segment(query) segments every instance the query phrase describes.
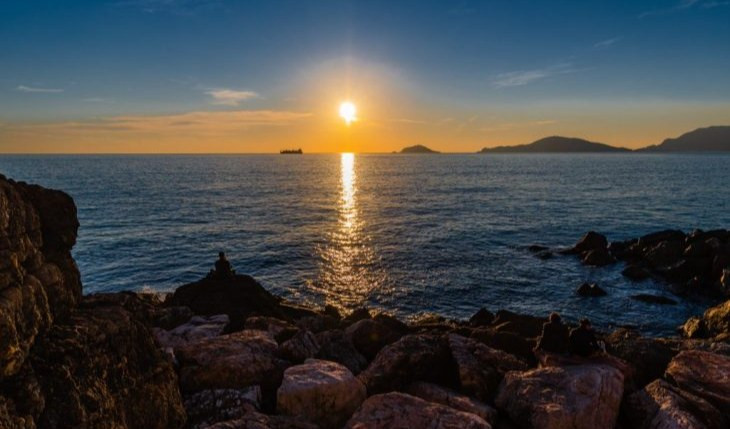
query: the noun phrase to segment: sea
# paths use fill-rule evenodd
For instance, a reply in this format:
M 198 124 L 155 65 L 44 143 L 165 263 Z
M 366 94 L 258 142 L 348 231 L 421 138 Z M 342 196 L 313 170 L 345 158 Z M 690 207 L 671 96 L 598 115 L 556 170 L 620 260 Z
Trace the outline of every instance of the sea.
M 647 335 L 671 335 L 689 316 L 700 314 L 713 302 L 697 297 L 675 297 L 678 305 L 658 305 L 631 300 L 630 295 L 645 293 L 673 297 L 666 285 L 656 281 L 632 282 L 620 275 L 622 264 L 599 268 L 582 266 L 574 256 L 558 255 L 542 261 L 526 249 L 535 243 L 557 249 L 572 245 L 589 229 L 605 234 L 609 240 L 623 240 L 670 227 L 686 231 L 730 227 L 730 154 L 483 154 L 395 155 L 345 153 L 292 155 L 61 155 L 0 155 L 0 173 L 12 178 L 62 190 L 74 197 L 81 226 L 73 253 L 81 272 L 85 294 L 126 290 L 167 292 L 207 275 L 220 251 L 224 251 L 237 272 L 253 275 L 265 288 L 298 303 L 314 305 L 332 304 L 345 311 L 364 306 L 411 319 L 429 313 L 463 320 L 482 307 L 494 311 L 501 309 L 542 316 L 556 310 L 569 320 L 587 317 L 604 330 L 623 325 L 635 326 Z M 574 291 L 582 282 L 595 282 L 609 293 L 599 298 L 578 297 Z

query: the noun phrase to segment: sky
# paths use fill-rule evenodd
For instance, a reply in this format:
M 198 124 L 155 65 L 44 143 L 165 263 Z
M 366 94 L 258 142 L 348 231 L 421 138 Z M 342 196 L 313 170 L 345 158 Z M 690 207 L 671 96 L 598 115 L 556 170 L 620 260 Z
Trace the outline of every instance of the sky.
M 485 147 L 528 143 L 544 136 L 564 135 L 632 148 L 647 146 L 702 126 L 730 124 L 730 0 L 610 1 L 357 1 L 91 0 L 5 0 L 0 3 L 0 153 L 260 153 L 300 147 L 306 152 L 388 152 L 419 143 L 444 152 L 473 152 Z M 349 100 L 357 106 L 357 121 L 348 126 L 337 114 L 341 102 Z

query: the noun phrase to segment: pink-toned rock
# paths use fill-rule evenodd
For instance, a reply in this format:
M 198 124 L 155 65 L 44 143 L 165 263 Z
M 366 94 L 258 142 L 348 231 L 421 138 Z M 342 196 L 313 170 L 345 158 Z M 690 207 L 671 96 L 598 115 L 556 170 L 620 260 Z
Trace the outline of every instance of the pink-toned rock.
M 276 339 L 280 341 L 288 338 L 295 334 L 298 330 L 295 326 L 283 320 L 273 317 L 257 316 L 253 316 L 246 319 L 244 325 L 246 329 L 267 331 Z
M 723 429 L 728 427 L 728 421 L 721 413 L 708 402 L 703 399 L 669 384 L 663 380 L 656 380 L 642 389 L 627 397 L 625 407 L 627 418 L 637 429 Z
M 543 368 L 522 372 L 508 372 L 501 385 L 495 402 L 498 409 L 506 411 L 512 420 L 524 428 L 543 429 L 580 429 L 613 428 L 616 422 L 623 393 L 623 376 L 620 370 L 610 366 L 594 364 Z
M 254 410 L 248 410 L 243 417 L 227 421 L 220 422 L 206 427 L 206 429 L 319 429 L 318 426 L 286 416 L 269 415 L 258 412 Z
M 183 391 L 189 392 L 207 389 L 228 388 L 235 389 L 260 384 L 264 387 L 279 380 L 284 368 L 290 364 L 276 356 L 277 343 L 266 331 L 244 330 L 236 333 L 209 338 L 183 346 L 175 351 L 180 365 L 180 384 Z
M 693 350 L 680 352 L 670 363 L 666 372 L 666 377 L 671 380 L 680 388 L 704 399 L 713 404 L 718 410 L 726 415 L 730 415 L 730 356 L 722 355 L 704 351 Z
M 528 368 L 527 364 L 511 354 L 492 348 L 472 339 L 455 334 L 448 334 L 448 340 L 450 349 L 457 366 L 460 384 L 463 391 L 482 400 L 491 400 L 496 394 L 497 388 L 505 373 L 514 370 L 524 370 Z
M 366 398 L 366 390 L 364 385 L 344 366 L 334 362 L 313 359 L 309 359 L 303 364 L 290 367 L 284 373 L 283 381 L 277 392 L 277 411 L 281 414 L 298 417 L 318 425 L 324 428 L 339 428 L 352 414 Z
M 320 350 L 320 346 L 315 335 L 309 331 L 305 330 L 301 330 L 293 336 L 279 345 L 279 355 L 288 360 L 294 363 L 301 363 L 307 359 L 315 357 Z
M 194 316 L 187 322 L 171 330 L 166 330 L 159 328 L 154 328 L 153 331 L 155 338 L 160 347 L 164 349 L 176 349 L 191 343 L 195 343 L 204 339 L 215 337 L 221 335 L 229 321 L 228 316 L 224 314 L 206 317 L 202 316 Z
M 493 425 L 497 417 L 497 411 L 488 405 L 478 400 L 441 386 L 435 384 L 423 382 L 415 382 L 406 389 L 406 393 L 430 402 L 441 404 L 455 409 L 477 415 L 489 423 Z
M 445 429 L 491 429 L 491 425 L 477 415 L 456 410 L 446 406 L 426 401 L 410 395 L 398 392 L 392 392 L 372 396 L 368 398 L 346 424 L 344 429 L 408 429 L 412 428 Z

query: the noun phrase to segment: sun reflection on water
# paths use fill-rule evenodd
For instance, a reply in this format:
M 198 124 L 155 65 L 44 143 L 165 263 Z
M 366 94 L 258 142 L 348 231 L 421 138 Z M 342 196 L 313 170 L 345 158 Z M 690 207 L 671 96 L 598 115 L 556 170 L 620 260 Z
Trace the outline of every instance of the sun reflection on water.
M 337 221 L 327 238 L 326 243 L 319 250 L 321 261 L 319 278 L 311 286 L 323 295 L 326 303 L 342 309 L 350 309 L 365 304 L 372 290 L 383 282 L 382 270 L 378 269 L 379 264 L 371 245 L 371 238 L 365 233 L 358 200 L 358 169 L 355 153 L 342 153 L 340 157 L 339 198 L 337 202 Z

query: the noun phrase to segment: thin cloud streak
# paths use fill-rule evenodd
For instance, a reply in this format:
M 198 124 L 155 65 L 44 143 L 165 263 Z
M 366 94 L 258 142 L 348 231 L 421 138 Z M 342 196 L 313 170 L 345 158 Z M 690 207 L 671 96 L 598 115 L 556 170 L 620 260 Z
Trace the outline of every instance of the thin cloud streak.
M 641 13 L 638 17 L 639 19 L 651 16 L 665 15 L 690 9 L 696 6 L 707 9 L 717 7 L 726 6 L 730 5 L 730 1 L 711 1 L 689 0 L 681 0 L 680 2 L 671 7 L 660 9 L 651 10 Z
M 611 46 L 615 44 L 621 40 L 621 37 L 616 37 L 608 39 L 595 43 L 593 47 L 596 48 L 606 48 Z
M 60 93 L 65 91 L 63 89 L 45 88 L 35 87 L 31 87 L 23 85 L 20 85 L 16 87 L 17 92 L 18 91 L 32 93 Z
M 522 86 L 556 75 L 574 73 L 582 70 L 571 67 L 573 65 L 569 63 L 565 63 L 541 69 L 516 71 L 499 74 L 492 82 L 493 86 L 498 89 L 511 87 Z
M 245 90 L 243 91 L 228 89 L 212 89 L 205 92 L 213 98 L 212 104 L 232 106 L 238 106 L 242 102 L 250 99 L 259 98 L 259 94 L 253 91 L 249 91 Z

